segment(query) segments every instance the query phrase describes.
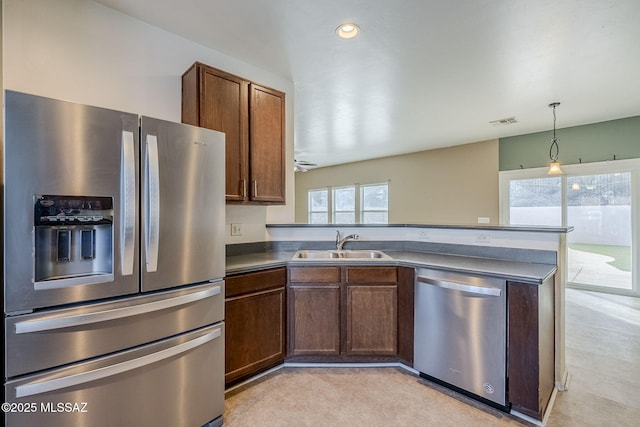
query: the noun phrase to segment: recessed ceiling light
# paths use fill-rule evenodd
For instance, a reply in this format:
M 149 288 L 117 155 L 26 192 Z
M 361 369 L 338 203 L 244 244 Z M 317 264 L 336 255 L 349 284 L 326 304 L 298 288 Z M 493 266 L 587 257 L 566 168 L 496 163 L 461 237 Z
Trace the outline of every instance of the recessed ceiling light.
M 357 36 L 360 30 L 356 24 L 352 23 L 344 23 L 339 26 L 336 30 L 336 34 L 343 39 L 349 39 L 353 38 Z

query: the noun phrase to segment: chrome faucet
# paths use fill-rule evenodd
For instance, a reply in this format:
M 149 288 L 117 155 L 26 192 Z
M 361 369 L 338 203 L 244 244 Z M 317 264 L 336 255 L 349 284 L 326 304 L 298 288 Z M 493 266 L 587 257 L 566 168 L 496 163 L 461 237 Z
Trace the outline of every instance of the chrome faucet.
M 360 236 L 356 234 L 352 234 L 347 236 L 343 238 L 341 238 L 340 232 L 341 231 L 337 230 L 336 239 L 336 249 L 338 250 L 342 250 L 343 248 L 344 243 L 345 243 L 350 240 L 357 240 Z

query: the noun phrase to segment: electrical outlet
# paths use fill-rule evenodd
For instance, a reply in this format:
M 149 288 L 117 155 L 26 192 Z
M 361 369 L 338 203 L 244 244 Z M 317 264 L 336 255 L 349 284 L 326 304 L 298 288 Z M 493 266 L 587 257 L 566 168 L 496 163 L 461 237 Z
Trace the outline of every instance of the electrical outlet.
M 489 243 L 491 242 L 491 238 L 490 235 L 486 234 L 480 234 L 476 236 L 476 242 L 481 243 Z
M 428 241 L 429 239 L 429 233 L 426 231 L 422 231 L 418 232 L 418 239 L 424 241 Z
M 481 224 L 489 224 L 490 222 L 490 217 L 477 217 L 477 222 Z
M 231 224 L 231 236 L 242 236 L 242 225 L 240 224 Z

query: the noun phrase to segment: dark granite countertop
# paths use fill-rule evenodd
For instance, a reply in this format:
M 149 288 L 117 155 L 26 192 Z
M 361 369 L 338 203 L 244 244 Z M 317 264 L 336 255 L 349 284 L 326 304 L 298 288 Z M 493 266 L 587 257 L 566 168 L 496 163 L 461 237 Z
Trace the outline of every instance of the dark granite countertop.
M 293 259 L 295 252 L 287 251 L 268 251 L 258 253 L 230 256 L 226 258 L 226 274 L 230 275 L 262 270 L 270 268 L 292 265 L 300 266 L 335 265 L 394 265 L 418 268 L 430 268 L 444 270 L 451 270 L 471 274 L 495 277 L 532 284 L 541 284 L 555 273 L 557 269 L 556 265 L 550 264 L 535 263 L 468 256 L 404 251 L 383 251 L 392 259 L 378 260 L 298 260 Z
M 240 255 L 230 256 L 226 257 L 226 275 L 236 274 L 262 270 L 277 267 L 286 266 L 288 262 L 292 260 L 295 252 L 285 251 L 266 251 L 268 252 L 263 252 Z

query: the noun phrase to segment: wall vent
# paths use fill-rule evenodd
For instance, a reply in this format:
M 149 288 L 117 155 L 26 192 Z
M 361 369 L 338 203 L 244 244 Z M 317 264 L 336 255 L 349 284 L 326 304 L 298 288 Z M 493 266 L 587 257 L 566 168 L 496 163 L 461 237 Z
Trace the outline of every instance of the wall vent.
M 488 122 L 494 126 L 504 126 L 513 124 L 518 123 L 518 120 L 514 117 L 507 117 L 509 118 L 505 118 L 492 121 Z

